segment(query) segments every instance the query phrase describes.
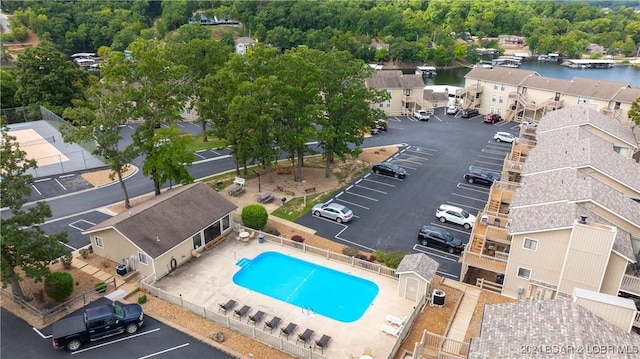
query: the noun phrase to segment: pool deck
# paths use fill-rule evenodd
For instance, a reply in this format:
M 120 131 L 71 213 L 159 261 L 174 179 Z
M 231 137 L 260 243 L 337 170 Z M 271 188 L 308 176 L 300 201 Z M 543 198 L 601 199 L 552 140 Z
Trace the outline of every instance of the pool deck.
M 298 333 L 302 333 L 306 329 L 311 329 L 316 332 L 306 346 L 312 345 L 323 335 L 331 336 L 331 340 L 323 355 L 329 358 L 342 358 L 359 357 L 365 347 L 372 347 L 375 358 L 387 358 L 397 339 L 380 331 L 380 326 L 385 323 L 386 314 L 398 316 L 410 315 L 416 302 L 397 296 L 398 281 L 335 261 L 269 242 L 259 243 L 255 240 L 246 245 L 227 240 L 213 250 L 203 252 L 201 256 L 190 261 L 154 284 L 154 286 L 175 295 L 182 295 L 183 300 L 217 311 L 219 303 L 225 303 L 230 299 L 237 301 L 236 309 L 248 304 L 251 308 L 250 314 L 259 310 L 266 313 L 263 323 L 278 315 L 282 320 L 281 327 L 293 322 L 299 326 L 289 340 L 295 342 Z M 235 263 L 242 258 L 253 259 L 259 254 L 267 251 L 275 251 L 373 281 L 379 286 L 379 293 L 363 316 L 355 322 L 345 323 L 307 311 L 293 305 L 247 289 L 233 283 L 232 277 L 241 268 Z M 231 317 L 234 313 L 230 311 L 226 314 Z M 262 324 L 255 327 L 262 329 Z

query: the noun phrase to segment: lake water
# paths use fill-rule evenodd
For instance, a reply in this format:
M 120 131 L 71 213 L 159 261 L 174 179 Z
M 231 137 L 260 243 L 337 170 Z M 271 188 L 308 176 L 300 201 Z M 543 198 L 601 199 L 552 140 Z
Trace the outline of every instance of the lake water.
M 631 84 L 635 88 L 640 88 L 640 69 L 632 66 L 619 66 L 609 69 L 573 69 L 560 65 L 560 62 L 543 62 L 533 59 L 523 62 L 519 68 L 527 70 L 535 71 L 542 76 L 570 80 L 576 77 L 613 81 L 624 82 Z M 425 85 L 451 85 L 464 87 L 464 76 L 471 70 L 468 68 L 455 68 L 453 69 L 438 69 L 435 77 L 425 79 Z

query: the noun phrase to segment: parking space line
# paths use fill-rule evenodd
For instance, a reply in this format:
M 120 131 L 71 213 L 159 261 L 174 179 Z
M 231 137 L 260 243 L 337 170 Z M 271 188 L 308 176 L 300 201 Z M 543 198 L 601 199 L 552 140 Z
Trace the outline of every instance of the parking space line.
M 501 163 L 495 163 L 484 161 L 478 160 L 474 161 L 477 163 L 482 163 L 488 165 L 497 166 L 502 167 L 504 165 Z
M 507 124 L 507 122 L 503 121 L 499 121 L 499 122 L 494 124 L 494 126 L 503 126 Z
M 175 124 L 180 127 L 184 128 L 185 126 L 178 122 Z
M 460 207 L 464 209 L 474 209 L 478 211 L 482 211 L 483 209 L 484 208 L 479 208 L 463 204 L 455 202 L 449 201 L 447 201 L 447 203 L 452 205 Z
M 160 330 L 160 328 L 156 328 L 151 330 L 135 334 L 134 334 L 124 337 L 108 342 L 107 342 L 86 348 L 71 352 L 72 355 L 78 354 L 83 352 L 99 348 L 105 346 L 117 343 L 118 342 L 135 338 L 139 336 L 147 335 Z
M 458 262 L 458 257 L 453 256 L 451 256 L 456 258 L 452 258 L 448 256 L 439 254 L 440 251 L 431 247 L 420 245 L 422 244 L 415 244 L 413 248 L 414 250 L 428 254 L 430 256 L 436 257 L 449 261 L 454 262 Z M 432 251 L 428 251 L 421 248 L 428 248 Z M 441 252 L 444 254 L 447 252 Z M 432 253 L 435 251 L 437 253 Z
M 437 115 L 433 115 L 433 117 L 437 119 L 438 121 L 442 122 L 442 121 Z
M 37 188 L 34 184 L 31 184 L 31 185 L 36 192 L 40 195 L 42 195 L 42 194 Z
M 48 335 L 46 336 L 36 328 L 34 327 L 31 328 L 43 339 L 47 339 L 52 337 L 52 335 Z
M 345 191 L 345 194 L 347 194 L 362 198 L 373 201 L 378 202 L 379 202 L 379 200 L 374 198 L 362 195 L 356 193 L 350 192 Z
M 54 179 L 56 183 L 62 187 L 64 191 L 65 189 L 65 191 L 67 190 L 66 187 L 59 182 L 58 179 Z
M 442 228 L 448 231 L 455 231 L 464 234 L 468 235 L 471 233 L 468 231 L 462 230 L 447 226 L 442 225 L 442 222 L 432 222 L 431 225 L 433 226 Z
M 379 190 L 364 186 L 359 185 L 355 185 L 355 187 L 364 189 L 380 193 L 381 194 L 388 194 L 388 192 L 386 192 Z
M 482 149 L 482 152 L 485 153 L 493 154 L 498 155 L 505 155 L 509 152 L 501 152 L 495 151 L 484 149 Z
M 460 276 L 444 272 L 438 270 L 438 271 L 435 272 L 438 274 L 448 276 L 454 279 L 458 280 Z
M 403 169 L 404 168 L 414 170 L 418 169 L 416 167 L 412 167 L 405 165 L 404 164 L 406 162 L 412 163 L 411 162 L 403 160 L 404 159 L 395 159 L 394 163 L 399 162 L 403 164 Z M 421 163 L 420 165 L 422 165 Z
M 218 152 L 213 150 L 208 150 L 211 152 L 219 156 L 221 156 L 221 153 Z
M 512 130 L 519 130 L 520 126 L 518 123 L 517 125 L 515 125 L 509 128 Z
M 199 157 L 203 159 L 206 159 L 206 157 L 201 155 L 197 152 L 194 153 L 194 154 Z
M 50 179 L 52 178 L 42 178 L 44 179 L 39 179 L 32 182 L 37 183 L 48 181 L 52 180 Z
M 505 150 L 507 153 L 510 152 L 510 147 L 511 146 L 507 147 L 500 145 L 492 143 L 486 146 L 487 147 L 494 150 Z
M 91 226 L 95 226 L 95 223 L 93 223 L 89 221 L 81 219 L 76 221 L 75 221 L 69 224 L 70 227 L 78 230 L 82 232 L 83 231 L 86 229 L 82 228 L 81 228 L 74 225 L 76 223 L 80 222 L 84 222 L 90 224 Z
M 184 344 L 170 348 L 154 353 L 141 357 L 138 358 L 140 359 L 144 359 L 153 357 L 157 355 L 164 354 L 164 353 L 179 349 L 185 347 L 189 345 L 189 343 L 186 343 Z
M 465 183 L 458 183 L 457 188 L 461 189 L 475 192 L 483 194 L 487 194 L 489 193 L 489 189 L 483 189 L 477 187 L 479 186 L 474 186 L 468 185 Z
M 399 119 L 396 117 L 390 117 L 386 119 L 391 120 L 397 122 L 401 122 L 401 119 Z
M 424 162 L 419 162 L 413 161 L 409 159 L 396 159 L 396 162 L 409 163 L 417 165 L 424 165 Z
M 365 181 L 369 181 L 375 183 L 376 183 L 390 187 L 394 187 L 394 188 L 397 186 L 390 184 L 388 184 L 383 182 L 377 181 L 370 179 L 365 179 Z
M 484 167 L 477 166 L 473 166 L 474 168 L 481 169 L 493 174 L 497 174 L 500 175 L 500 172 L 495 170 L 496 169 L 491 169 Z
M 409 153 L 419 153 L 420 155 L 427 156 L 433 156 L 433 154 L 431 153 L 415 151 L 406 151 Z M 423 157 L 415 155 L 409 154 L 406 155 L 409 156 L 410 156 L 423 159 L 425 159 L 428 157 Z
M 347 240 L 338 236 L 338 233 L 337 235 L 333 237 L 343 242 L 350 244 L 350 245 L 359 247 L 371 252 L 375 251 L 374 250 L 373 248 L 370 248 L 355 242 Z
M 486 202 L 486 199 L 479 199 L 472 197 L 459 194 L 455 193 L 452 193 L 452 195 L 468 199 L 481 202 Z
M 359 207 L 363 209 L 369 210 L 371 208 L 361 205 L 345 200 L 344 200 L 340 198 L 335 198 L 336 201 L 339 201 L 350 205 L 353 206 Z
M 492 159 L 503 161 L 504 161 L 505 157 L 496 157 L 480 155 L 477 157 Z
M 63 175 L 58 177 L 58 178 L 62 179 L 70 177 L 74 177 L 76 175 L 74 174 L 66 174 L 68 175 Z
M 406 149 L 409 150 L 411 148 L 415 150 L 413 151 L 421 152 L 421 150 L 424 150 L 434 152 L 438 152 L 438 150 L 436 149 L 429 148 L 425 147 L 413 146 L 409 148 Z M 429 155 L 431 155 L 430 153 Z

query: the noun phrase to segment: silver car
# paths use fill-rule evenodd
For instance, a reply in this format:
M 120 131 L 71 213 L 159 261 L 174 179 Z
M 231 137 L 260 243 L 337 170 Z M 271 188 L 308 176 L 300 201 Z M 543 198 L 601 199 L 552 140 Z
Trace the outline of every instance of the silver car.
M 317 217 L 323 217 L 328 218 L 334 220 L 339 223 L 343 223 L 348 222 L 353 218 L 353 212 L 348 208 L 340 204 L 331 202 L 333 203 L 319 203 L 315 205 L 312 209 L 312 214 Z

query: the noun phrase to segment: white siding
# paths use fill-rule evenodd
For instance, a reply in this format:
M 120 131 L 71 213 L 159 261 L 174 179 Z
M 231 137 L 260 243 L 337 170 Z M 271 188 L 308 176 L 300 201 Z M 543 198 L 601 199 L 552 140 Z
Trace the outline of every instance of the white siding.
M 609 259 L 600 290 L 600 292 L 612 295 L 617 295 L 619 290 L 622 279 L 625 273 L 626 268 L 628 262 L 623 258 L 615 253 L 611 253 Z

